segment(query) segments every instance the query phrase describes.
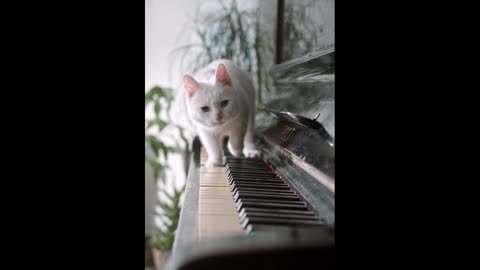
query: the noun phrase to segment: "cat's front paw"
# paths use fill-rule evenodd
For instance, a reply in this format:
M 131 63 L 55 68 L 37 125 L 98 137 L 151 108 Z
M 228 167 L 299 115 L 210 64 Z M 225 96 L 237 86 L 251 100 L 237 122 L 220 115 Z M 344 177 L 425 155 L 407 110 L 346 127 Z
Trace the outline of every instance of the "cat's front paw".
M 215 167 L 221 167 L 223 166 L 223 162 L 215 160 L 208 160 L 205 165 L 205 167 L 210 167 L 208 168 Z
M 259 150 L 252 148 L 253 149 L 248 148 L 247 149 L 243 149 L 245 150 L 243 151 L 245 156 L 249 158 L 258 158 L 262 157 L 262 152 Z

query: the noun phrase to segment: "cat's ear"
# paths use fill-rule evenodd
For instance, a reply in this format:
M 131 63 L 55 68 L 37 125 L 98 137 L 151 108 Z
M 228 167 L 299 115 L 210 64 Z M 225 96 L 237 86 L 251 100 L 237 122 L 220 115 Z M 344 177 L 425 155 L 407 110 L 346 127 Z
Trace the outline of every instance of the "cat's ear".
M 216 82 L 221 84 L 225 86 L 232 86 L 232 83 L 231 78 L 224 64 L 219 64 L 216 71 Z
M 185 90 L 186 90 L 189 97 L 193 96 L 200 88 L 200 86 L 196 80 L 192 77 L 189 75 L 185 75 L 184 78 L 184 84 Z

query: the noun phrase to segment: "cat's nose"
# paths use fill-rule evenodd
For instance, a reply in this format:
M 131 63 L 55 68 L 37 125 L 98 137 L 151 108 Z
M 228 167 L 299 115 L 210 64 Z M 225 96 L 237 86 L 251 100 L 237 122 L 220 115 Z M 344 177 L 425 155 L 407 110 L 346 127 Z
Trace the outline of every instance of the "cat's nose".
M 216 120 L 218 121 L 222 120 L 223 116 L 221 112 L 218 112 L 216 115 Z

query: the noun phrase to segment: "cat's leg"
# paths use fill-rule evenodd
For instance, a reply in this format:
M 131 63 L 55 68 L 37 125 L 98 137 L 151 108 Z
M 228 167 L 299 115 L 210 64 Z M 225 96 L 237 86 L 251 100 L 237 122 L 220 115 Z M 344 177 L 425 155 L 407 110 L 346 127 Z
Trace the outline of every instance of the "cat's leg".
M 228 149 L 233 156 L 237 157 L 242 156 L 242 154 L 244 147 L 244 137 L 246 130 L 246 125 L 239 125 L 234 129 L 230 132 L 229 136 L 228 145 Z
M 255 143 L 255 116 L 252 112 L 252 114 L 249 118 L 249 121 L 247 127 L 246 133 L 244 139 L 244 147 L 243 152 L 246 157 L 252 158 L 261 157 L 262 155 L 261 151 L 256 148 Z
M 218 136 L 211 134 L 207 133 L 199 132 L 199 136 L 203 145 L 205 148 L 208 155 L 208 159 L 205 165 L 207 167 L 214 167 L 223 166 L 223 154 L 224 156 L 223 150 L 221 146 L 220 138 Z

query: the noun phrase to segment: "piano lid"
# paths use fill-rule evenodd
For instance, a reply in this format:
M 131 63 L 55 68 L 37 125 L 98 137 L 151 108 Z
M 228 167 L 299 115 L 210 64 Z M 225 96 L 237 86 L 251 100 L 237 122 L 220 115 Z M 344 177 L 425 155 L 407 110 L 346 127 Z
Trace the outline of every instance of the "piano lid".
M 306 55 L 287 61 L 277 65 L 271 69 L 269 73 L 277 82 L 281 82 L 304 81 L 316 81 L 326 75 L 333 75 L 335 70 L 335 50 L 333 45 L 327 48 L 306 54 Z
M 328 180 L 333 185 L 335 174 L 335 97 L 334 93 L 335 79 L 334 73 L 335 53 L 333 46 L 329 48 L 310 53 L 304 56 L 285 62 L 274 67 L 270 72 L 275 81 L 275 88 L 266 96 L 263 108 L 257 112 L 257 121 L 260 132 L 270 144 L 283 148 L 284 152 L 302 165 L 318 170 L 318 174 L 324 174 Z M 272 122 L 272 117 L 276 120 Z
M 335 55 L 334 48 L 332 47 L 311 53 L 307 55 L 278 65 L 272 68 L 270 73 L 274 79 L 274 86 L 269 92 L 265 93 L 263 107 L 271 110 L 288 112 L 297 115 L 310 119 L 314 119 L 323 125 L 330 136 L 335 137 L 334 120 L 335 89 L 334 60 Z M 260 112 L 257 117 L 258 126 L 260 130 L 267 128 L 271 124 L 271 120 L 267 115 Z

